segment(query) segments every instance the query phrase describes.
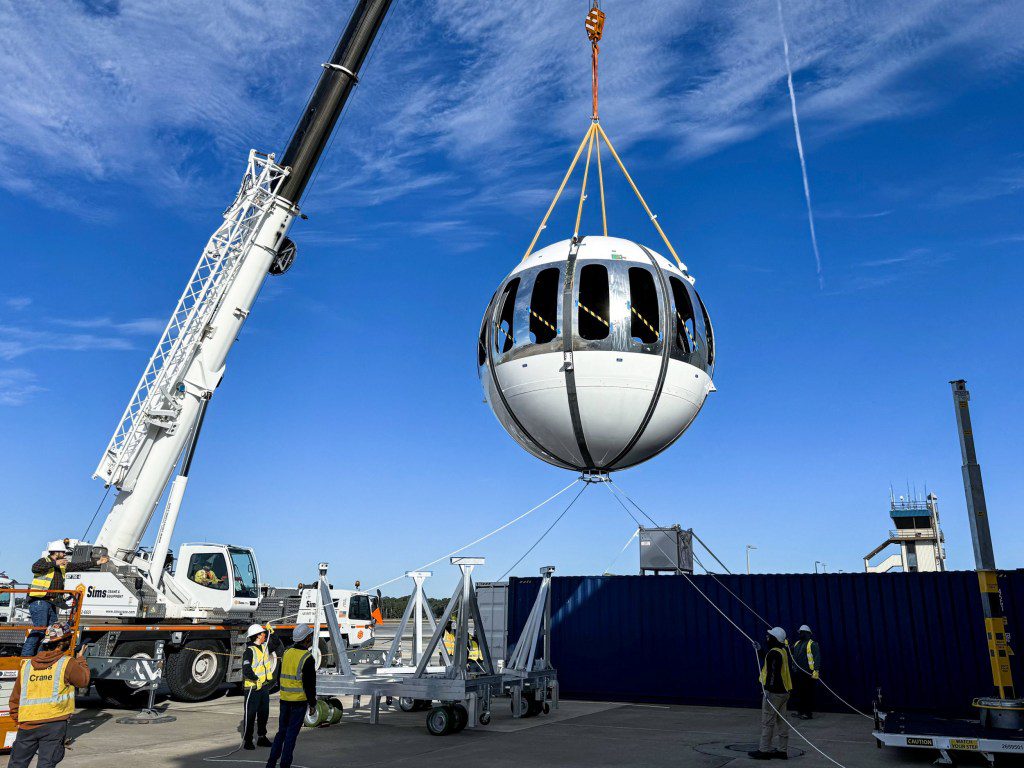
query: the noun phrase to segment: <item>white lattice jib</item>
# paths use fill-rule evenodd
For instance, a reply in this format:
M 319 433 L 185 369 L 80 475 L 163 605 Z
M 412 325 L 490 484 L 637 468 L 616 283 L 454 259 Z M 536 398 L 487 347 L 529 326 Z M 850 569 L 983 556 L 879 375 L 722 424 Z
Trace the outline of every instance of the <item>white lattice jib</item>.
M 102 457 L 94 475 L 105 482 L 119 487 L 131 470 L 151 425 L 165 429 L 175 427 L 178 411 L 179 387 L 202 342 L 209 322 L 246 257 L 263 220 L 276 201 L 275 193 L 287 171 L 273 163 L 273 155 L 263 155 L 254 151 L 250 153 L 246 172 L 234 201 L 224 214 L 224 221 L 211 237 L 197 264 Z

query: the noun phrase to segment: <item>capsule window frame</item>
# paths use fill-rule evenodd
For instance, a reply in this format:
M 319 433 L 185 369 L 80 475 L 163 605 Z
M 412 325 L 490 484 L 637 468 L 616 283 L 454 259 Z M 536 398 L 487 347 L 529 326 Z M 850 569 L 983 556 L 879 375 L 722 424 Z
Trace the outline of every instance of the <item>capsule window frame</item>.
M 559 323 L 560 300 L 562 292 L 562 270 L 557 265 L 541 268 L 534 277 L 529 297 L 529 301 L 526 306 L 528 331 L 530 343 L 536 345 L 550 344 L 558 339 L 561 334 Z M 538 299 L 539 290 L 549 292 L 549 296 L 543 296 L 543 306 Z M 549 278 L 553 273 L 553 281 Z M 542 280 L 547 281 L 542 286 Z M 554 330 L 549 326 L 554 324 Z
M 599 342 L 608 339 L 611 334 L 611 277 L 608 265 L 600 262 L 582 263 L 577 274 L 576 297 L 576 324 L 575 335 L 586 342 Z M 603 290 L 603 301 L 590 295 L 595 290 L 599 293 Z M 589 331 L 593 328 L 599 329 L 599 335 L 587 335 L 584 330 Z M 589 275 L 603 275 L 603 286 L 599 284 L 602 278 L 590 278 Z M 599 281 L 597 285 L 592 285 L 595 279 Z M 594 318 L 594 314 L 598 315 L 601 319 Z
M 699 337 L 697 331 L 696 314 L 690 294 L 686 286 L 687 281 L 671 274 L 669 281 L 674 313 L 673 332 L 673 346 L 687 359 L 696 352 L 699 347 Z M 688 313 L 680 310 L 680 295 L 684 298 Z
M 521 281 L 521 277 L 517 276 L 507 282 L 496 305 L 493 319 L 494 329 L 494 350 L 496 354 L 503 355 L 507 354 L 515 347 L 515 310 L 518 291 Z M 507 329 L 502 329 L 502 324 L 507 324 Z
M 651 347 L 658 344 L 663 338 L 661 327 L 661 299 L 656 275 L 647 266 L 630 266 L 627 271 L 628 299 L 628 329 L 627 336 L 631 344 Z M 648 295 L 637 295 L 648 291 Z

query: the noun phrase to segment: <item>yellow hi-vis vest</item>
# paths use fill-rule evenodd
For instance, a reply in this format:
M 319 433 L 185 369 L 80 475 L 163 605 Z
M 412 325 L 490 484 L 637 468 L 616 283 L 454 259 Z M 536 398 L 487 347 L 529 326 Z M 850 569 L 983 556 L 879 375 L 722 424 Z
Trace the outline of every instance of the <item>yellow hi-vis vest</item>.
M 764 686 L 767 680 L 767 670 L 769 654 L 776 652 L 780 654 L 781 658 L 781 665 L 780 669 L 783 683 L 787 692 L 792 690 L 792 682 L 790 672 L 788 656 L 785 649 L 780 647 L 768 648 L 759 678 L 761 685 Z
M 272 656 L 267 649 L 265 644 L 261 645 L 251 645 L 252 655 L 252 670 L 258 681 L 244 680 L 244 687 L 261 689 L 264 684 L 272 678 L 274 665 Z
M 68 656 L 63 656 L 51 667 L 41 670 L 33 669 L 30 659 L 23 663 L 21 671 L 21 686 L 18 719 L 20 723 L 31 723 L 67 717 L 73 714 L 75 706 L 75 694 L 74 687 L 64 681 L 64 672 L 69 660 Z
M 280 697 L 282 701 L 303 702 L 306 698 L 302 685 L 301 671 L 306 659 L 310 657 L 310 651 L 292 647 L 284 651 L 281 667 L 280 684 Z
M 46 597 L 46 591 L 50 589 L 54 578 L 56 566 L 45 573 L 34 575 L 33 579 L 31 583 L 29 597 Z M 62 566 L 60 568 L 62 575 L 66 573 L 66 567 Z

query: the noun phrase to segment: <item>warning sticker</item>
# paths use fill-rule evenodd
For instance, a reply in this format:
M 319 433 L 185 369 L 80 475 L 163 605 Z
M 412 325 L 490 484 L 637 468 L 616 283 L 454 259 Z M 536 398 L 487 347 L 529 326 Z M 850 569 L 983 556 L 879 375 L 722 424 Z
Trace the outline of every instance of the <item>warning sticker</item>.
M 930 747 L 934 746 L 933 739 L 924 737 L 906 737 L 906 744 L 909 746 L 915 746 Z
M 949 749 L 968 751 L 977 751 L 979 748 L 979 744 L 977 739 L 963 739 L 951 738 L 949 741 Z

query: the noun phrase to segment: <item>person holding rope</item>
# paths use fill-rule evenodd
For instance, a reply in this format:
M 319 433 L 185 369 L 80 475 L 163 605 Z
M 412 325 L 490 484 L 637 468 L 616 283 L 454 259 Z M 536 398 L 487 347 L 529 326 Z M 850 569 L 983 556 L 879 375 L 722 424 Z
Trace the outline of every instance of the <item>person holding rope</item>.
M 749 752 L 748 756 L 754 759 L 788 759 L 789 725 L 785 718 L 785 708 L 793 687 L 790 673 L 785 631 L 779 627 L 774 627 L 767 632 L 767 647 L 763 652 L 759 649 L 761 668 L 759 679 L 763 693 L 760 742 L 757 750 Z M 777 731 L 778 738 L 778 749 L 772 749 L 772 744 Z
M 267 630 L 259 624 L 252 624 L 247 631 L 247 636 L 250 642 L 243 654 L 242 663 L 242 671 L 245 694 L 243 730 L 243 749 L 253 750 L 257 747 L 270 747 L 271 743 L 267 737 L 267 723 L 269 715 L 270 697 L 276 663 L 276 657 L 270 650 L 266 642 Z M 254 744 L 253 736 L 259 735 Z
M 813 638 L 811 628 L 805 623 L 798 630 L 798 639 L 792 649 L 792 656 L 794 669 L 792 702 L 797 718 L 808 720 L 813 718 L 817 682 L 820 676 L 821 657 L 819 645 Z
M 43 641 L 37 653 L 30 659 L 24 660 L 10 696 L 10 717 L 18 729 L 8 764 L 8 768 L 27 768 L 34 757 L 38 757 L 37 768 L 52 768 L 63 760 L 69 720 L 75 709 L 75 688 L 88 688 L 90 681 L 90 671 L 81 653 L 73 657 L 69 653 L 74 634 L 69 622 L 54 623 L 46 629 Z

